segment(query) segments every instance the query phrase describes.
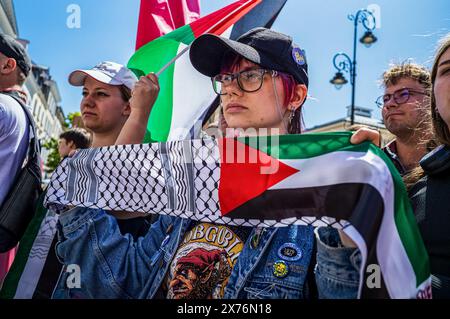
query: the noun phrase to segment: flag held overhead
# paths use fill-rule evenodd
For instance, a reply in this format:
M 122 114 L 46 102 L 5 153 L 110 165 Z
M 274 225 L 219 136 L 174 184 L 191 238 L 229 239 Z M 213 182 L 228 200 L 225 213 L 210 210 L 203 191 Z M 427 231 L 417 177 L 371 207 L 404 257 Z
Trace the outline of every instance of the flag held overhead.
M 152 41 L 141 47 L 130 59 L 127 67 L 134 71 L 137 76 L 145 75 L 151 72 L 156 73 L 164 68 L 164 72 L 159 74 L 159 80 L 161 91 L 151 113 L 144 142 L 157 141 L 164 141 L 185 138 L 194 121 L 198 120 L 214 99 L 215 95 L 211 87 L 210 80 L 196 71 L 192 66 L 186 53 L 193 40 L 204 33 L 212 33 L 218 35 L 225 35 L 226 31 L 231 32 L 232 26 L 263 0 L 242 0 L 236 2 Z

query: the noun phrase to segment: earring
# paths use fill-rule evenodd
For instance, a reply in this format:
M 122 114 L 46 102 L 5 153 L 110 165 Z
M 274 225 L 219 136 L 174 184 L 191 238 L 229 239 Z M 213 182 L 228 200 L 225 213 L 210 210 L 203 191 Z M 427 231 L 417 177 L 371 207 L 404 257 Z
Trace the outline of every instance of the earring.
M 291 123 L 295 115 L 295 109 L 291 109 L 291 111 L 289 115 L 289 123 Z

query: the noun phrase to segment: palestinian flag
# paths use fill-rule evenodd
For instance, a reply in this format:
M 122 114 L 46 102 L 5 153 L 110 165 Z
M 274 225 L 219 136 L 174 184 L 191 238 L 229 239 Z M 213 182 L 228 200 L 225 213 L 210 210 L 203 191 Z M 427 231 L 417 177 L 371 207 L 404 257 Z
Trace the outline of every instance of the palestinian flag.
M 310 217 L 318 218 L 311 224 L 320 225 L 320 219 L 326 216 L 339 221 L 347 221 L 344 226 L 346 234 L 357 244 L 363 256 L 360 287 L 359 294 L 366 299 L 387 296 L 395 298 L 415 298 L 430 289 L 430 277 L 427 253 L 418 230 L 402 180 L 395 167 L 381 150 L 367 143 L 356 146 L 349 145 L 347 133 L 329 135 L 281 136 L 279 141 L 251 138 L 243 138 L 236 141 L 224 140 L 221 150 L 221 172 L 219 192 L 220 205 L 222 214 L 232 219 L 238 218 L 249 220 L 262 219 L 279 224 L 300 224 L 307 221 Z M 383 275 L 380 289 L 369 289 L 365 284 L 372 272 L 366 272 L 367 265 L 379 265 Z M 304 138 L 309 142 L 299 144 L 298 141 Z M 326 218 L 324 224 L 331 223 Z M 339 223 L 330 226 L 339 227 Z
M 193 124 L 199 120 L 216 96 L 212 89 L 210 79 L 197 72 L 191 64 L 189 59 L 188 48 L 194 39 L 205 33 L 211 33 L 224 36 L 229 36 L 232 26 L 262 1 L 260 0 L 242 0 L 236 2 L 156 39 L 141 47 L 130 59 L 127 67 L 134 71 L 137 76 L 145 75 L 151 72 L 157 73 L 178 55 L 182 55 L 159 76 L 159 81 L 161 89 L 157 100 L 152 109 L 144 142 L 183 139 L 188 136 Z M 202 125 L 201 120 L 198 125 Z
M 428 258 L 400 176 L 391 162 L 381 150 L 370 144 L 351 145 L 349 141 L 351 133 L 294 135 L 214 140 L 210 139 L 107 147 L 81 151 L 74 157 L 62 163 L 54 173 L 46 197 L 46 206 L 59 211 L 66 206 L 79 206 L 123 211 L 156 213 L 227 225 L 266 227 L 280 227 L 296 224 L 342 228 L 357 244 L 362 253 L 361 278 L 359 296 L 367 298 L 413 298 L 425 296 L 431 285 Z M 379 288 L 368 289 L 368 277 L 373 266 L 379 267 L 382 277 Z

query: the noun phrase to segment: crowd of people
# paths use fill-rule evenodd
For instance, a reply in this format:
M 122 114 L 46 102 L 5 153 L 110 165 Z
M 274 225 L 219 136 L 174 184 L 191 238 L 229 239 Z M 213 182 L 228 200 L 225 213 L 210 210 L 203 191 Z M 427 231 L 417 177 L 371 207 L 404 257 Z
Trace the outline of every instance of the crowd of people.
M 222 225 L 166 215 L 149 215 L 147 211 L 133 213 L 71 206 L 58 217 L 58 239 L 47 253 L 56 255 L 60 265 L 52 287 L 45 295 L 52 298 L 246 299 L 265 298 L 274 299 L 357 298 L 360 285 L 361 253 L 352 240 L 343 231 L 332 228 L 294 225 L 268 228 Z M 384 94 L 377 99 L 387 130 L 396 137 L 382 148 L 404 179 L 419 229 L 430 259 L 433 298 L 450 298 L 450 234 L 446 231 L 450 226 L 450 202 L 446 192 L 450 190 L 450 35 L 440 42 L 431 71 L 420 65 L 410 62 L 392 66 L 381 75 Z M 193 42 L 189 51 L 191 63 L 197 71 L 212 79 L 213 88 L 220 97 L 221 129 L 267 129 L 280 135 L 302 134 L 302 107 L 307 97 L 309 84 L 308 65 L 304 50 L 287 35 L 265 28 L 255 28 L 235 40 L 209 34 L 202 35 Z M 112 62 L 103 62 L 88 70 L 76 70 L 69 75 L 69 83 L 82 88 L 81 112 L 84 125 L 89 131 L 74 129 L 61 134 L 58 148 L 62 158 L 71 157 L 76 149 L 142 143 L 150 113 L 160 90 L 158 78 L 152 74 L 138 78 L 125 66 Z M 31 127 L 18 102 L 7 94 L 14 94 L 26 102 L 26 96 L 20 89 L 31 68 L 30 59 L 21 45 L 9 36 L 0 35 L 0 90 L 7 93 L 0 95 L 0 207 L 8 195 L 26 157 Z M 376 144 L 380 141 L 379 133 L 363 127 L 352 136 L 351 142 L 357 144 L 368 140 Z M 74 287 L 67 284 L 70 274 L 64 268 L 76 264 L 82 269 L 81 285 Z M 1 255 L 0 266 L 4 277 L 11 264 L 17 247 Z

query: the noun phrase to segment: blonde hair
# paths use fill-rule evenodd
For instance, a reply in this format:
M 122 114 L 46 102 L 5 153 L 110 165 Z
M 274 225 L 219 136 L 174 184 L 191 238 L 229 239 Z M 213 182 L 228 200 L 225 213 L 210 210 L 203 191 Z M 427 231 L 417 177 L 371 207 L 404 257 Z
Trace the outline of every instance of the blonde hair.
M 387 87 L 392 85 L 396 85 L 401 79 L 405 78 L 409 78 L 414 80 L 420 83 L 429 95 L 430 93 L 431 83 L 430 76 L 430 71 L 423 66 L 409 61 L 406 61 L 400 64 L 391 64 L 389 69 L 384 72 L 382 76 L 382 86 Z

